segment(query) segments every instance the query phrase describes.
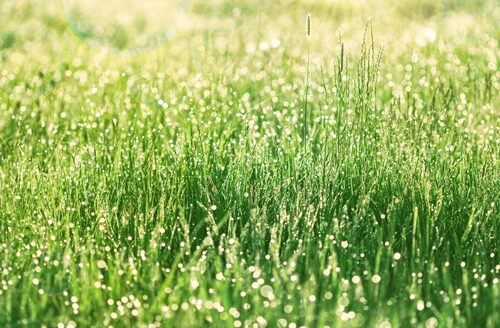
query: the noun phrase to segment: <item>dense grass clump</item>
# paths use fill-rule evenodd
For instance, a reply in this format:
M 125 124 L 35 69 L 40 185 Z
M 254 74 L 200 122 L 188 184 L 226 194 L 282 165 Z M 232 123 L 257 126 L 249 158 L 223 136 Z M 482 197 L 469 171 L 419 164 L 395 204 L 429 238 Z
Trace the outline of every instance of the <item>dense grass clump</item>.
M 495 327 L 499 325 L 499 165 L 499 90 L 497 10 L 486 0 L 475 4 L 435 7 L 432 1 L 422 1 L 425 16 L 407 12 L 415 3 L 402 0 L 392 12 L 387 1 L 346 2 L 318 1 L 308 7 L 306 1 L 259 3 L 261 9 L 242 1 L 215 1 L 209 12 L 204 2 L 195 2 L 190 10 L 193 30 L 183 30 L 167 44 L 138 56 L 104 54 L 80 41 L 61 13 L 25 1 L 0 3 L 0 16 L 10 21 L 0 38 L 0 327 L 208 327 L 458 327 Z M 308 9 L 312 8 L 314 26 L 308 15 L 306 34 L 302 26 Z M 344 33 L 331 28 L 333 12 Z

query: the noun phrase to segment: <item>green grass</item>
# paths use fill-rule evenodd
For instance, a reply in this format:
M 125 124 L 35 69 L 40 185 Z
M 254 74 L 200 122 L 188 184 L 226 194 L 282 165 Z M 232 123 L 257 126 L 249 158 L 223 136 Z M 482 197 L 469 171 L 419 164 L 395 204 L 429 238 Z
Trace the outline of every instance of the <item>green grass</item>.
M 103 55 L 77 38 L 61 12 L 34 2 L 0 2 L 0 20 L 9 22 L 0 32 L 0 324 L 4 327 L 131 327 L 411 327 L 496 327 L 500 324 L 499 253 L 499 95 L 499 11 L 489 1 L 457 1 L 435 6 L 432 1 L 421 1 L 419 15 L 413 1 L 402 1 L 395 8 L 387 1 L 248 2 L 215 1 L 211 8 L 197 1 L 190 5 L 193 26 L 157 49 L 138 56 Z M 304 29 L 306 14 L 312 12 L 312 32 L 309 40 Z M 435 41 L 428 29 L 437 33 Z

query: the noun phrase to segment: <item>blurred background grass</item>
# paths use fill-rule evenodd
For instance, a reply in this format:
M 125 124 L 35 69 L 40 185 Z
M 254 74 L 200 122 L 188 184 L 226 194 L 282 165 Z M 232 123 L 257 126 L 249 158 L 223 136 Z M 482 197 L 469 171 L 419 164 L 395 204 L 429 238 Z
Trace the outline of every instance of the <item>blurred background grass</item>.
M 372 18 L 376 39 L 388 44 L 396 44 L 400 47 L 415 40 L 416 36 L 422 28 L 429 26 L 437 30 L 441 36 L 454 39 L 461 39 L 469 37 L 479 37 L 485 33 L 491 36 L 497 41 L 499 37 L 499 7 L 495 0 L 403 0 L 399 1 L 377 0 L 354 0 L 350 1 L 334 0 L 305 1 L 293 0 L 266 1 L 262 0 L 238 0 L 234 1 L 220 0 L 205 1 L 194 0 L 186 1 L 187 17 L 177 29 L 178 38 L 193 38 L 197 35 L 208 31 L 233 32 L 237 35 L 244 34 L 244 41 L 249 42 L 259 37 L 279 37 L 286 40 L 303 36 L 304 17 L 307 12 L 311 12 L 314 20 L 313 36 L 318 47 L 328 47 L 341 29 L 346 41 L 359 41 L 363 31 L 363 27 L 369 17 Z M 55 1 L 48 3 L 38 0 L 22 1 L 4 0 L 0 4 L 0 16 L 2 24 L 0 48 L 7 48 L 12 42 L 12 36 L 20 24 L 30 24 L 37 23 L 59 36 L 69 31 L 72 21 L 64 10 L 64 5 L 76 3 L 70 0 Z M 150 23 L 153 17 L 163 17 L 168 20 L 170 15 L 150 12 L 144 19 Z M 141 12 L 130 5 L 126 10 L 132 14 Z M 107 8 L 106 1 L 97 3 L 96 8 Z M 141 6 L 141 1 L 127 1 Z
M 57 83 L 60 65 L 81 64 L 125 68 L 137 67 L 142 71 L 157 70 L 158 59 L 164 64 L 167 75 L 178 81 L 189 83 L 200 75 L 233 75 L 237 69 L 254 62 L 255 58 L 265 59 L 278 76 L 302 79 L 306 54 L 305 19 L 306 13 L 312 13 L 313 25 L 310 41 L 313 80 L 318 80 L 321 68 L 330 69 L 340 48 L 340 34 L 345 45 L 347 54 L 354 55 L 359 53 L 367 21 L 371 19 L 376 48 L 383 49 L 380 83 L 387 86 L 384 79 L 388 73 L 395 79 L 404 75 L 403 64 L 425 58 L 438 65 L 455 65 L 455 69 L 463 70 L 459 62 L 474 58 L 467 64 L 477 71 L 495 70 L 497 66 L 500 12 L 495 0 L 403 0 L 399 1 L 379 0 L 321 0 L 317 1 L 291 0 L 266 1 L 262 0 L 217 0 L 207 1 L 195 0 L 184 2 L 182 20 L 174 26 L 168 19 L 174 15 L 165 15 L 165 23 L 161 19 L 163 13 L 154 11 L 144 12 L 133 6 L 141 6 L 142 1 L 128 0 L 129 6 L 120 9 L 132 16 L 142 14 L 146 17 L 136 17 L 137 24 L 131 24 L 132 31 L 119 26 L 108 36 L 99 35 L 99 26 L 114 22 L 89 12 L 77 22 L 66 9 L 77 2 L 73 0 L 64 0 L 47 3 L 40 0 L 3 0 L 0 4 L 0 19 L 3 25 L 0 31 L 0 59 L 4 68 L 4 81 L 0 85 L 8 93 L 15 93 L 14 88 L 21 92 L 22 86 L 9 86 L 5 76 L 12 73 L 22 77 L 22 71 L 27 73 L 32 84 L 41 84 L 41 76 L 53 78 Z M 151 22 L 160 22 L 161 27 L 147 26 L 152 31 L 167 32 L 166 37 L 152 40 L 148 46 L 134 44 L 134 37 Z M 108 2 L 96 1 L 95 8 L 106 7 Z M 42 90 L 33 91 L 34 95 L 48 92 L 49 87 Z M 272 64 L 282 62 L 286 58 L 287 64 L 279 66 Z M 38 71 L 37 77 L 30 74 Z

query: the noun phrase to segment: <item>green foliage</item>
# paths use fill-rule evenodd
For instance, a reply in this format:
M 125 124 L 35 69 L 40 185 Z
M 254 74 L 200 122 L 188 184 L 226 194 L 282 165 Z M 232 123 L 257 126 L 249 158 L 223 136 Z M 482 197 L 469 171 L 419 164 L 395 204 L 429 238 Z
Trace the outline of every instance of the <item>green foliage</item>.
M 173 327 L 265 327 L 391 327 L 496 327 L 499 323 L 498 199 L 499 195 L 498 155 L 499 57 L 494 20 L 456 8 L 456 16 L 412 19 L 396 10 L 387 22 L 382 14 L 363 26 L 350 14 L 351 7 L 364 12 L 370 2 L 350 3 L 319 1 L 311 5 L 313 22 L 310 39 L 306 38 L 304 26 L 307 9 L 302 1 L 282 1 L 253 8 L 247 1 L 214 1 L 215 15 L 206 15 L 207 23 L 193 31 L 182 31 L 169 43 L 136 57 L 113 53 L 105 56 L 53 13 L 38 13 L 53 36 L 32 33 L 28 43 L 12 23 L 0 36 L 0 292 L 0 327 L 54 326 Z M 344 35 L 330 29 L 330 12 L 342 7 Z M 127 30 L 117 26 L 113 49 L 128 47 Z M 203 16 L 206 4 L 194 3 L 194 14 Z M 90 34 L 99 31 L 94 26 L 79 26 Z M 133 22 L 140 27 L 149 22 L 142 18 Z M 466 32 L 455 31 L 457 19 Z M 15 7 L 29 6 L 21 0 Z M 39 19 L 30 8 L 32 20 Z M 474 10 L 482 11 L 482 1 Z

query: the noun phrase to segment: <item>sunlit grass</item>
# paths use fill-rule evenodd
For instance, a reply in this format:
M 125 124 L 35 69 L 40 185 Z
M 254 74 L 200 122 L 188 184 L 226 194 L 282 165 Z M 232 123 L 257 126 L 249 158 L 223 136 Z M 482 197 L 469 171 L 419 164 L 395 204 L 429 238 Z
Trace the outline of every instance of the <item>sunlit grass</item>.
M 91 42 L 74 28 L 62 5 L 44 5 L 35 1 L 7 1 L 0 3 L 0 21 L 7 22 L 0 35 L 0 327 L 106 326 L 121 327 L 394 327 L 495 327 L 499 325 L 498 178 L 499 82 L 498 9 L 489 1 L 397 1 L 275 1 L 191 1 L 185 23 L 170 38 L 141 49 L 113 44 L 113 37 Z M 307 12 L 312 13 L 312 28 L 304 30 Z

